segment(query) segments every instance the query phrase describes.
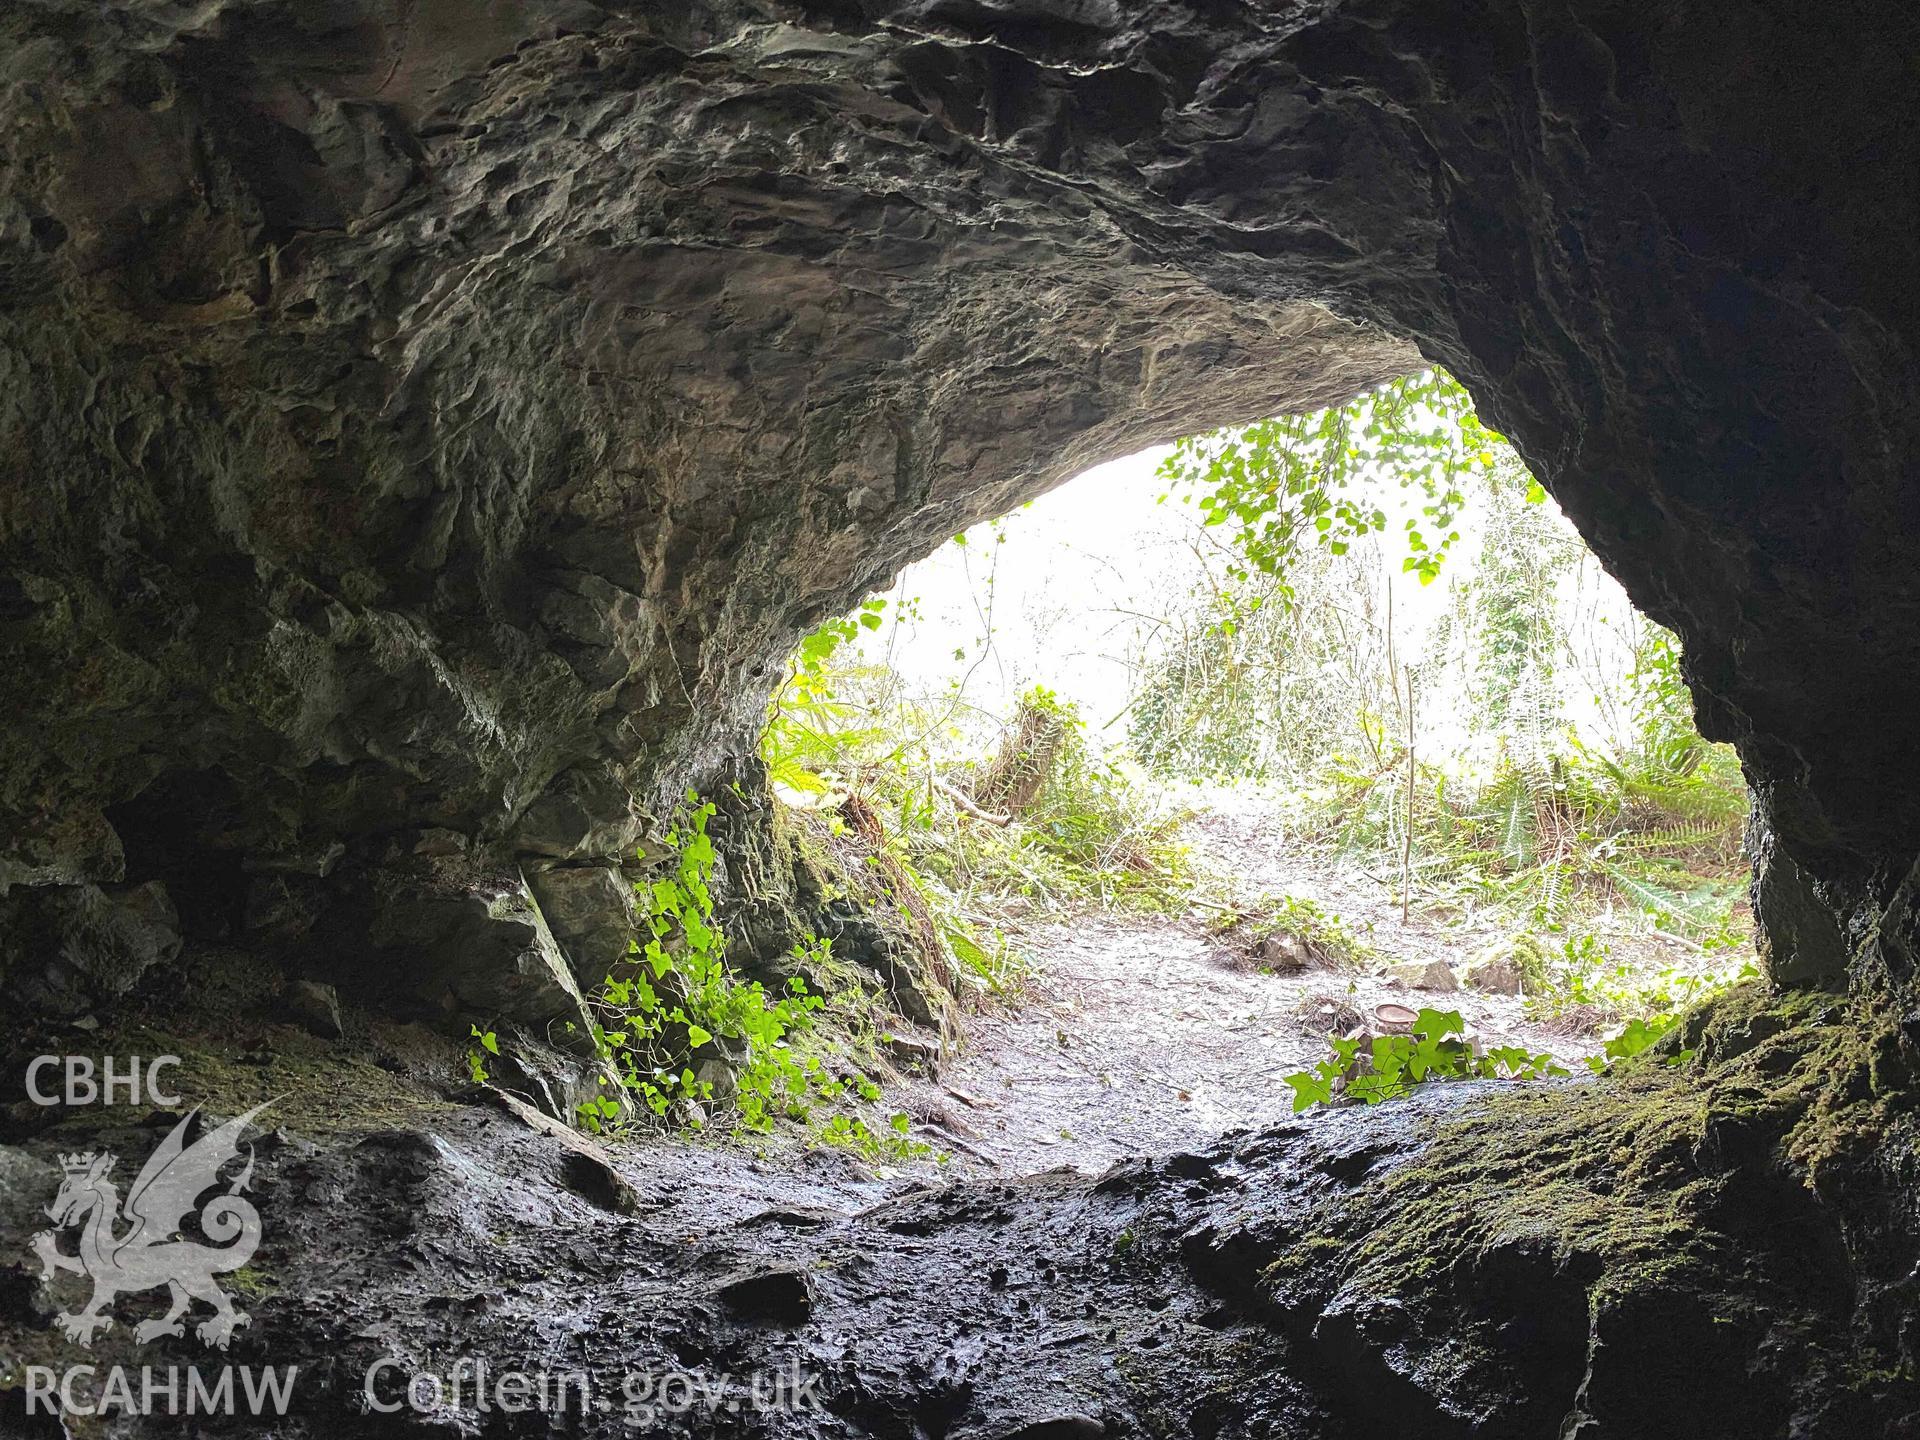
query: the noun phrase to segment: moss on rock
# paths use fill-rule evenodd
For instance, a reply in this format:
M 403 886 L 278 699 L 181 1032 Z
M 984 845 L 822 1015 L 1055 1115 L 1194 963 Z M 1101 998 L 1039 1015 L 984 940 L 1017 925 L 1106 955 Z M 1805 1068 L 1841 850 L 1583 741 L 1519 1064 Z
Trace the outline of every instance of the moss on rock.
M 1568 1418 L 1576 1435 L 1667 1433 L 1771 1433 L 1796 1406 L 1829 1409 L 1865 1375 L 1879 1376 L 1872 1403 L 1895 1411 L 1920 1401 L 1902 1327 L 1852 1324 L 1854 1299 L 1905 1282 L 1916 1242 L 1884 1225 L 1889 1156 L 1910 1154 L 1915 1104 L 1906 1051 L 1873 1016 L 1830 995 L 1775 994 L 1748 984 L 1705 1007 L 1617 1080 L 1488 1089 L 1465 1117 L 1446 1125 L 1410 1158 L 1380 1166 L 1359 1186 L 1337 1191 L 1275 1248 L 1263 1271 L 1263 1292 L 1284 1319 L 1340 1366 L 1372 1381 L 1392 1419 L 1423 1415 L 1474 1433 L 1537 1433 Z M 1658 1394 L 1664 1409 L 1656 1420 L 1645 1397 Z

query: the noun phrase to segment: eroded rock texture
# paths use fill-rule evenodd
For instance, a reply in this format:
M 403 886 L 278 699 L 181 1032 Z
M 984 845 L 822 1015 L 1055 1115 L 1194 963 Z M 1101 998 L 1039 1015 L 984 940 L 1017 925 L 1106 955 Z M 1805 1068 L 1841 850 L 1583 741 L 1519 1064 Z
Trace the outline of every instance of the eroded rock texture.
M 737 777 L 778 658 L 796 632 L 967 522 L 1004 509 L 1093 461 L 1210 424 L 1331 401 L 1430 358 L 1460 373 L 1644 606 L 1683 633 L 1707 728 L 1739 742 L 1801 899 L 1827 912 L 1907 987 L 1916 786 L 1907 763 L 1920 643 L 1915 536 L 1915 20 L 1891 0 L 1818 7 L 1623 6 L 1589 0 L 1180 6 L 1141 0 L 835 0 L 831 3 L 123 3 L 44 0 L 0 15 L 0 623 L 11 714 L 0 748 L 0 881 L 24 887 L 165 884 L 187 933 L 327 934 L 392 939 L 383 911 L 414 897 L 539 892 L 543 871 L 621 862 L 686 787 Z M 417 944 L 399 942 L 375 969 L 422 1005 L 458 1006 Z M 534 934 L 508 967 L 536 967 L 551 934 Z M 584 904 L 594 876 L 548 887 Z
M 88 1300 L 83 1276 L 43 1272 L 34 1242 L 70 1151 L 109 1149 L 125 1177 L 182 1116 L 130 1107 L 0 1113 L 0 1363 L 0 1432 L 67 1435 L 33 1395 L 30 1369 L 88 1364 L 75 1404 L 102 1398 L 109 1366 L 269 1365 L 298 1370 L 284 1419 L 75 1418 L 71 1434 L 322 1437 L 755 1437 L 761 1440 L 1355 1440 L 1389 1434 L 1429 1440 L 1906 1439 L 1920 1426 L 1913 1299 L 1919 1244 L 1911 1064 L 1890 1034 L 1866 1042 L 1842 1000 L 1814 992 L 1774 1006 L 1752 986 L 1687 1022 L 1692 1069 L 1648 1065 L 1619 1084 L 1440 1084 L 1396 1104 L 1304 1116 L 1189 1153 L 1019 1178 L 920 1174 L 883 1183 L 832 1151 L 753 1158 L 741 1148 L 616 1139 L 603 1148 L 494 1091 L 450 1103 L 398 1025 L 351 1059 L 307 1034 L 242 1019 L 197 1037 L 172 1026 L 182 1099 L 224 1117 L 267 1102 L 249 1181 L 266 1230 L 246 1272 L 225 1283 L 248 1319 L 222 1356 L 196 1334 L 213 1310 L 198 1304 L 181 1335 L 137 1339 L 166 1307 L 162 1291 L 123 1294 L 112 1327 L 83 1351 L 52 1328 Z M 476 1384 L 481 1366 L 495 1374 L 585 1375 L 590 1396 L 516 1415 Z M 652 1383 L 691 1371 L 717 1398 L 684 1414 L 654 1408 Z M 795 1369 L 809 1381 L 806 1404 L 769 1414 L 747 1387 Z M 412 1374 L 443 1377 L 416 1412 L 394 1411 Z M 1908 1069 L 1904 1096 L 1870 1095 L 1869 1070 Z

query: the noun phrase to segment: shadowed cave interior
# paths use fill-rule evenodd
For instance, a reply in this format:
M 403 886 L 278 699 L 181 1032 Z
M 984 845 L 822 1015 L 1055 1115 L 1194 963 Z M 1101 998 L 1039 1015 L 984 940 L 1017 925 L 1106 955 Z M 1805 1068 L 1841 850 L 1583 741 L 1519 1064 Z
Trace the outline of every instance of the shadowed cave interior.
M 0 1417 L 23 1435 L 179 1434 L 177 1416 L 37 1411 L 29 1366 L 298 1363 L 287 1414 L 201 1417 L 197 1434 L 1064 1436 L 1837 1436 L 1920 1434 L 1914 1327 L 1919 781 L 1910 762 L 1920 663 L 1915 17 L 1885 0 L 1807 9 L 1518 0 L 1245 6 L 1051 0 L 692 4 L 49 1 L 0 14 L 0 640 L 10 701 L 0 739 L 0 969 L 9 1107 L 0 1116 Z M 1319 408 L 1436 363 L 1460 378 L 1644 612 L 1681 635 L 1702 733 L 1736 745 L 1753 793 L 1754 908 L 1769 976 L 1688 1020 L 1689 1064 L 1569 1088 L 1438 1087 L 1381 1113 L 1340 1110 L 1109 1171 L 863 1189 L 800 1157 L 581 1137 L 562 1123 L 598 1082 L 581 994 L 636 934 L 632 884 L 654 874 L 689 791 L 715 799 L 716 895 L 740 967 L 773 980 L 803 934 L 861 932 L 775 821 L 754 740 L 792 643 L 950 536 L 1103 460 L 1210 426 Z M 186 1107 L 222 1122 L 273 1098 L 248 1179 L 265 1224 L 224 1354 L 188 1333 L 135 1339 L 152 1294 L 84 1346 L 62 1330 L 32 1242 L 74 1153 L 115 1152 L 123 1183 Z M 608 1396 L 633 1372 L 802 1369 L 818 1378 L 817 1406 L 699 1416 L 374 1406 L 362 1376 L 379 1359 L 589 1374 Z M 24 1089 L 33 1056 L 167 1054 L 182 1106 L 37 1106 Z M 480 1023 L 514 1037 L 516 1107 L 473 1093 L 461 1058 Z M 317 986 L 339 998 L 337 1025 L 297 1024 Z

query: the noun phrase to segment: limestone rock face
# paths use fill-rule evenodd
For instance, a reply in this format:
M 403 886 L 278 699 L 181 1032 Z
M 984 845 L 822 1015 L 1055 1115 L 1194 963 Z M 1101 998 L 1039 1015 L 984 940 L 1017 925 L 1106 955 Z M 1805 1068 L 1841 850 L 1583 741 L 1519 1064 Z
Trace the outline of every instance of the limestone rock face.
M 182 945 L 177 912 L 163 885 L 153 881 L 127 886 L 84 885 L 22 891 L 0 902 L 0 984 L 20 1003 L 54 1016 L 77 1017 L 126 995 L 155 966 L 173 959 Z
M 1907 718 L 1920 702 L 1916 363 L 1915 15 L 1906 4 L 1633 10 L 1586 0 L 1493 0 L 1465 11 L 1396 0 L 1246 8 L 1038 0 L 494 4 L 344 0 L 324 6 L 50 0 L 0 13 L 0 641 L 10 708 L 0 747 L 0 885 L 136 885 L 196 856 L 188 928 L 245 913 L 221 875 L 268 875 L 344 844 L 339 876 L 361 875 L 395 832 L 451 831 L 489 862 L 620 860 L 683 795 L 741 762 L 780 656 L 797 633 L 970 521 L 1004 510 L 1092 462 L 1202 427 L 1327 403 L 1432 359 L 1459 373 L 1645 608 L 1682 633 L 1705 728 L 1740 745 L 1774 834 L 1836 921 L 1868 931 L 1920 854 Z M 1906 985 L 1900 944 L 1872 961 Z
M 1773 977 L 1787 983 L 1830 982 L 1845 974 L 1850 951 L 1838 917 L 1834 896 L 1782 849 L 1764 814 L 1757 810 L 1748 824 L 1747 848 L 1752 867 L 1751 894 L 1761 954 Z
M 583 995 L 559 945 L 525 887 L 516 881 L 481 882 L 454 894 L 426 894 L 401 886 L 387 894 L 369 933 L 375 948 L 394 957 L 383 1000 L 389 1009 L 458 1015 L 496 1016 L 539 1033 L 569 1037 L 560 1043 L 591 1053 Z
M 526 880 L 546 922 L 566 954 L 569 964 L 583 989 L 591 990 L 627 958 L 634 933 L 636 902 L 632 883 L 619 868 L 609 865 L 558 866 L 526 872 Z
M 288 989 L 283 1001 L 284 1010 L 294 1022 L 324 1039 L 340 1039 L 345 1033 L 337 992 L 334 987 L 309 980 L 296 980 Z

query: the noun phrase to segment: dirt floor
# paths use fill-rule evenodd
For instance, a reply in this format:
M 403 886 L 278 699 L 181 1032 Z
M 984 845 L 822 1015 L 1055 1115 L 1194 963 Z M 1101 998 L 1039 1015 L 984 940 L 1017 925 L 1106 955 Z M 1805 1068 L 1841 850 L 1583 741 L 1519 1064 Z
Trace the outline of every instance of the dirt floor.
M 927 1125 L 924 1135 L 964 1168 L 1023 1175 L 1068 1166 L 1096 1173 L 1124 1157 L 1174 1151 L 1289 1116 L 1293 1094 L 1280 1078 L 1325 1057 L 1326 1004 L 1349 1006 L 1365 1015 L 1388 1000 L 1458 1011 L 1487 1045 L 1514 1044 L 1549 1053 L 1578 1074 L 1600 1045 L 1598 1037 L 1528 1020 L 1522 999 L 1464 988 L 1448 993 L 1408 989 L 1373 968 L 1264 973 L 1218 933 L 1201 911 L 1187 917 L 1137 912 L 1110 912 L 1007 925 L 1010 938 L 1034 966 L 1024 999 L 968 1017 L 964 1045 L 933 1082 L 911 1085 L 908 1104 Z M 1506 931 L 1490 917 L 1443 921 L 1414 907 L 1406 923 L 1385 879 L 1291 845 L 1259 796 L 1217 795 L 1187 833 L 1197 863 L 1231 879 L 1236 904 L 1281 893 L 1316 902 L 1340 917 L 1378 952 L 1379 964 L 1440 959 L 1457 967 Z M 1649 937 L 1619 948 L 1648 970 L 1698 962 L 1683 946 Z

